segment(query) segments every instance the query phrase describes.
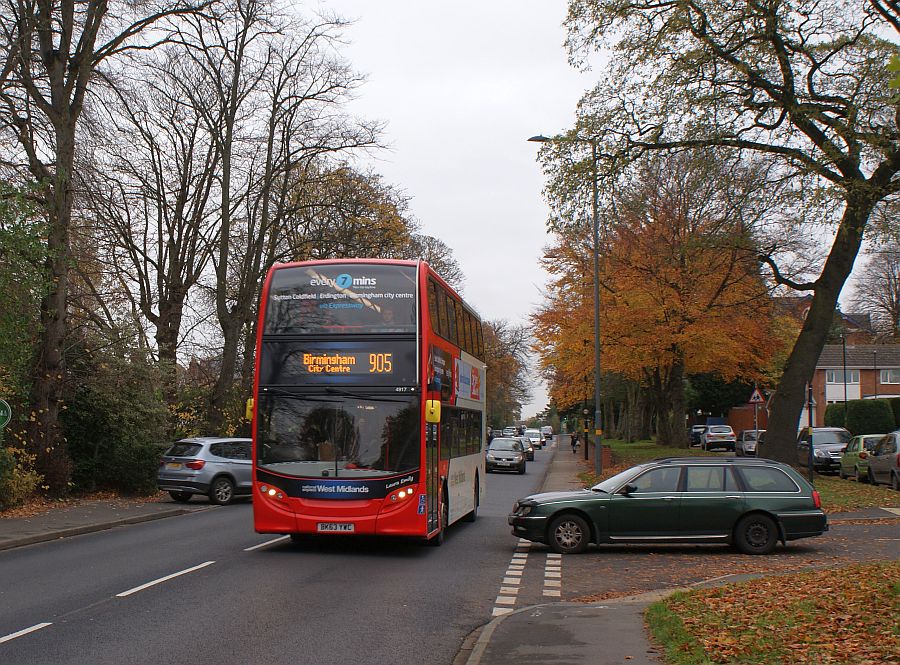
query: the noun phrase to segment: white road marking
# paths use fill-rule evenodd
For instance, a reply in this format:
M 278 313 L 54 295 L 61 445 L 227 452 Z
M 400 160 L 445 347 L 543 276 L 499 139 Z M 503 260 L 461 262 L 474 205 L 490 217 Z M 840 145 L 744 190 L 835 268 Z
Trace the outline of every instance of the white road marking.
M 264 542 L 254 546 L 246 548 L 243 551 L 247 552 L 252 551 L 266 547 L 282 541 L 286 540 L 291 537 L 286 535 L 274 539 L 269 541 Z
M 23 636 L 41 629 L 52 625 L 52 623 L 40 623 L 28 628 L 0 637 L 0 644 Z
M 882 510 L 884 510 L 894 514 L 900 515 L 900 508 L 882 508 Z
M 511 613 L 513 610 L 509 608 L 503 608 L 495 606 L 492 611 L 492 616 L 495 617 L 500 616 Z
M 156 585 L 174 578 L 183 575 L 193 572 L 211 565 L 215 563 L 215 561 L 208 561 L 199 565 L 171 574 L 157 579 L 126 591 L 115 595 L 118 597 L 126 597 L 150 587 Z

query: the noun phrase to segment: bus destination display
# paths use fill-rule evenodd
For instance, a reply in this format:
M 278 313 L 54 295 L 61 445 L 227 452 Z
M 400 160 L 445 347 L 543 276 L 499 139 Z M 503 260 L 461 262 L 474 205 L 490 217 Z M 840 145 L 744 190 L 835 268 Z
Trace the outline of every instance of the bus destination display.
M 411 386 L 416 384 L 416 345 L 414 340 L 340 341 L 335 342 L 298 340 L 272 341 L 267 340 L 263 342 L 265 349 L 260 361 L 260 384 L 265 385 L 301 385 L 331 383 L 383 386 Z
M 356 373 L 383 374 L 393 374 L 393 353 L 378 352 L 368 353 L 364 351 L 359 353 L 303 353 L 301 362 L 306 371 L 313 374 L 352 374 Z

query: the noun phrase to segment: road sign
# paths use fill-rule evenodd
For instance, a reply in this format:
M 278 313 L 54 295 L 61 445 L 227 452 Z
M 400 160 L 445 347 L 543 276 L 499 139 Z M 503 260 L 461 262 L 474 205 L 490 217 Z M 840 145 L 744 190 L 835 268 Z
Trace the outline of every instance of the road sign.
M 0 428 L 4 427 L 9 421 L 11 417 L 11 408 L 8 403 L 4 400 L 0 399 Z
M 754 390 L 749 399 L 749 403 L 754 404 L 760 404 L 766 402 L 763 396 L 758 388 L 754 388 Z

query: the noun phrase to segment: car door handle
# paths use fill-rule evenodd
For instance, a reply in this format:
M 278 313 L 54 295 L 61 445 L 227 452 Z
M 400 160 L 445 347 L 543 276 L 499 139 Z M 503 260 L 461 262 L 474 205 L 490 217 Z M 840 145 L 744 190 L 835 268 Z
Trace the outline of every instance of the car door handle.
M 730 495 L 725 497 L 725 498 L 730 499 L 739 499 L 743 498 L 741 496 L 734 495 Z

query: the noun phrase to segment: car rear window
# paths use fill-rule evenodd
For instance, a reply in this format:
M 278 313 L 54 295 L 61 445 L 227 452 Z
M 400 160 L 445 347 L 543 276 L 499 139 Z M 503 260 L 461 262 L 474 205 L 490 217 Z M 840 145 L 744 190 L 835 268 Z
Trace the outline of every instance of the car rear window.
M 813 441 L 814 445 L 821 444 L 835 444 L 839 443 L 844 444 L 850 442 L 851 436 L 848 432 L 842 431 L 827 431 L 823 432 L 819 431 L 814 431 L 813 436 Z
M 732 433 L 732 430 L 730 426 L 713 426 L 708 430 L 713 433 Z
M 194 456 L 199 453 L 202 447 L 201 444 L 193 443 L 184 443 L 180 442 L 175 444 L 165 453 L 167 456 L 180 457 L 187 457 Z
M 730 468 L 726 467 L 704 466 L 687 466 L 686 491 L 705 492 L 736 491 L 737 487 Z
M 753 492 L 797 492 L 799 489 L 795 482 L 780 469 L 768 467 L 742 467 L 740 471 L 748 491 Z

